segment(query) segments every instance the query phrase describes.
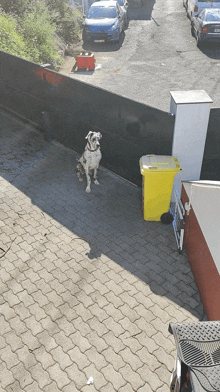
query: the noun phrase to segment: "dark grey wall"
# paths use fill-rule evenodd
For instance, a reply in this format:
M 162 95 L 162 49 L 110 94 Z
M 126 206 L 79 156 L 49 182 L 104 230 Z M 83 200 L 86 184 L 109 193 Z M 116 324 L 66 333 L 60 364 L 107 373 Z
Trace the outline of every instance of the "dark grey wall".
M 171 155 L 174 124 L 174 118 L 167 113 L 73 79 L 3 52 L 0 52 L 0 104 L 29 120 L 35 123 L 44 133 L 48 141 L 52 138 L 82 154 L 85 146 L 85 137 L 90 130 L 96 130 L 102 133 L 101 147 L 103 156 L 101 164 L 114 172 L 136 184 L 141 185 L 141 176 L 139 170 L 139 159 L 144 154 Z M 206 145 L 206 152 L 203 170 L 206 176 L 214 170 L 209 168 L 213 163 L 212 150 L 216 159 L 218 155 L 215 142 L 212 146 L 212 140 L 219 141 L 219 134 L 216 125 L 220 115 L 218 109 L 213 119 L 210 119 L 210 128 Z

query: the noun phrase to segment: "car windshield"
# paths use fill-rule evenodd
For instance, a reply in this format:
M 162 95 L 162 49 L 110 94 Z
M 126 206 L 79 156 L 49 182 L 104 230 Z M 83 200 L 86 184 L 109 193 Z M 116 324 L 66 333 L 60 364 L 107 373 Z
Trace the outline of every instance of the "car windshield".
M 88 13 L 87 19 L 88 18 L 92 19 L 109 18 L 116 18 L 117 14 L 116 12 L 116 8 L 115 7 L 111 7 L 97 6 L 95 7 L 91 7 Z
M 213 21 L 220 22 L 220 10 L 218 10 L 214 12 L 213 11 L 209 12 L 206 13 L 204 20 L 207 21 Z

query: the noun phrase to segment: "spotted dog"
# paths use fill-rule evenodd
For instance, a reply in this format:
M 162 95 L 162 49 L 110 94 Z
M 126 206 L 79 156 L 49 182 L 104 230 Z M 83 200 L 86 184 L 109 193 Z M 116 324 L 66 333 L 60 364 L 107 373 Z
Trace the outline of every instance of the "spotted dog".
M 89 193 L 91 192 L 91 180 L 90 175 L 93 169 L 94 171 L 94 176 L 93 174 L 94 182 L 96 185 L 100 185 L 97 179 L 97 170 L 102 156 L 100 148 L 100 144 L 99 142 L 102 136 L 100 132 L 94 132 L 90 131 L 86 137 L 85 139 L 87 139 L 87 143 L 85 147 L 85 150 L 80 159 L 78 160 L 77 169 L 78 170 L 77 175 L 79 179 L 79 181 L 83 181 L 82 175 L 86 173 L 87 183 L 86 192 Z

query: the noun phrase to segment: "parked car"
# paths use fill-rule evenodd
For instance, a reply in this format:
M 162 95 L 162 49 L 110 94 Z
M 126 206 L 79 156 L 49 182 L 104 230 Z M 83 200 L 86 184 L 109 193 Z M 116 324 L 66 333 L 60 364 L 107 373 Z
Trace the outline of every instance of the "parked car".
M 124 22 L 124 26 L 127 27 L 128 25 L 128 14 L 127 12 L 128 4 L 127 0 L 117 0 L 121 8 L 123 16 Z
M 220 0 L 183 0 L 183 5 L 186 9 L 188 17 L 191 19 L 196 15 L 199 14 L 202 9 L 207 8 L 220 8 Z
M 205 42 L 220 42 L 220 8 L 215 8 L 211 9 L 204 9 L 196 16 L 192 18 L 191 25 L 191 31 L 192 35 L 194 35 L 196 39 L 197 45 L 198 46 Z
M 129 4 L 128 4 L 127 0 L 117 0 L 121 8 L 123 16 L 124 22 L 124 26 L 127 27 L 128 25 L 128 16 L 127 9 Z M 97 0 L 95 1 L 99 1 L 101 0 Z M 105 0 L 108 1 L 110 0 Z
M 102 1 L 94 2 L 89 9 L 88 13 L 85 19 L 83 27 L 83 41 L 85 42 L 91 40 L 95 42 L 100 42 L 111 41 L 118 42 L 121 34 L 125 27 L 124 22 L 122 11 L 119 5 L 118 1 L 111 0 L 107 1 Z

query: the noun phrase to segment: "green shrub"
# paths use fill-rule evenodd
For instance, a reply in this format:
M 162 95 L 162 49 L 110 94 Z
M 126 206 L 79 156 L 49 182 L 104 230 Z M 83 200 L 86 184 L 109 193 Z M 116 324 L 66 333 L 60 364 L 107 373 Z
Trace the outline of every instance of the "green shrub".
M 38 63 L 53 62 L 57 57 L 57 52 L 54 45 L 54 34 L 56 30 L 56 26 L 54 24 L 51 20 L 51 15 L 47 8 L 43 2 L 37 2 L 31 4 L 26 10 L 23 15 L 19 19 L 19 28 L 24 37 L 25 42 L 32 60 Z
M 79 37 L 83 20 L 82 13 L 77 8 L 70 6 L 68 0 L 0 0 L 0 30 L 0 49 L 7 52 L 38 63 L 51 63 L 54 65 L 61 63 L 62 60 L 58 50 L 59 46 L 57 42 L 55 33 L 68 44 L 77 41 Z
M 22 33 L 18 33 L 16 30 L 16 20 L 9 16 L 2 13 L 0 13 L 0 50 L 16 55 L 23 58 L 28 59 L 30 60 L 31 58 L 28 52 Z
M 68 0 L 46 0 L 47 5 L 51 13 L 53 20 L 56 25 L 56 31 L 58 35 L 68 43 L 72 43 L 77 40 L 81 31 L 82 26 L 83 18 L 82 12 L 76 7 L 70 6 Z

